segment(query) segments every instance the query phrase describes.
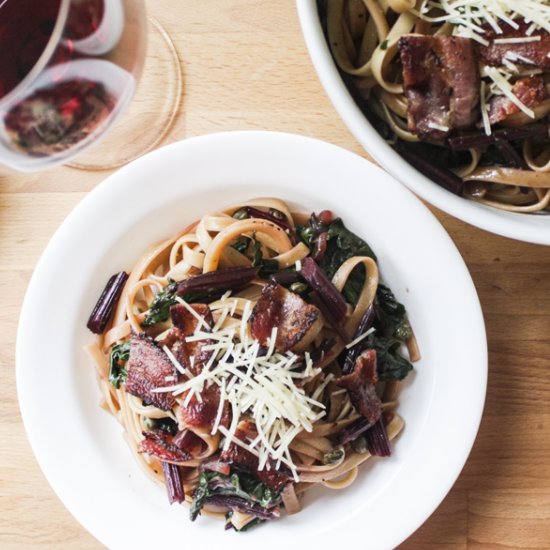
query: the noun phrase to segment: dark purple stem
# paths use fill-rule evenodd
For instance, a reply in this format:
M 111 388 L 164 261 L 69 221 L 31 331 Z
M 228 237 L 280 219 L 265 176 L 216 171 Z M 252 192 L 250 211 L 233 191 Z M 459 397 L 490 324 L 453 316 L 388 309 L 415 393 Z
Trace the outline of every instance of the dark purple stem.
M 373 304 L 371 304 L 367 309 L 361 320 L 355 333 L 353 339 L 354 340 L 359 337 L 371 328 L 374 322 L 376 316 Z M 353 371 L 357 357 L 358 357 L 361 349 L 361 345 L 357 345 L 348 350 L 342 369 L 342 374 L 345 375 L 349 374 Z
M 548 135 L 548 126 L 542 122 L 516 128 L 505 128 L 495 131 L 489 136 L 481 132 L 452 137 L 448 139 L 449 146 L 455 151 L 462 151 L 472 149 L 482 149 L 499 141 L 519 141 L 534 137 Z
M 282 271 L 271 275 L 269 279 L 270 281 L 281 285 L 286 286 L 299 281 L 300 277 L 299 273 L 295 271 Z
M 260 267 L 235 267 L 207 273 L 188 278 L 182 281 L 178 284 L 176 294 L 181 296 L 191 292 L 204 292 L 208 293 L 223 289 L 224 291 L 237 288 L 250 282 L 254 277 L 258 275 Z
M 373 456 L 387 457 L 391 456 L 391 447 L 383 417 L 381 416 L 378 420 L 365 434 L 369 451 Z
M 179 466 L 166 462 L 161 462 L 162 465 L 169 501 L 171 505 L 175 502 L 180 503 L 185 500 L 185 496 Z
M 523 157 L 518 153 L 514 147 L 509 141 L 503 140 L 498 140 L 494 143 L 510 167 L 515 168 L 527 170 L 529 169 Z
M 315 349 L 311 354 L 311 359 L 314 364 L 323 360 L 325 356 L 325 354 L 329 352 L 336 342 L 335 339 L 329 338 L 323 340 L 319 346 L 315 348 Z
M 420 152 L 411 145 L 399 141 L 395 146 L 396 151 L 408 162 L 415 168 L 438 185 L 459 196 L 462 196 L 464 184 L 461 178 L 449 170 L 437 166 L 431 161 L 423 157 Z
M 345 428 L 335 437 L 334 442 L 335 446 L 340 446 L 353 441 L 363 434 L 368 430 L 373 427 L 373 423 L 369 422 L 367 418 L 361 418 L 354 422 Z
M 271 222 L 277 225 L 289 233 L 293 233 L 294 229 L 291 225 L 286 218 L 278 218 L 271 214 L 258 209 L 253 207 L 245 207 L 249 215 L 254 218 L 263 219 Z
M 333 314 L 331 309 L 328 308 L 325 302 L 315 290 L 308 295 L 311 301 L 321 312 L 327 321 L 332 327 L 340 337 L 345 344 L 349 343 L 351 340 L 349 336 L 344 327 L 343 323 L 338 321 Z
M 124 271 L 112 276 L 109 280 L 93 310 L 87 322 L 87 326 L 90 331 L 96 334 L 102 334 L 106 328 L 115 306 L 117 303 L 121 293 L 128 278 L 128 274 Z
M 249 514 L 262 519 L 272 519 L 280 516 L 280 511 L 278 507 L 267 509 L 258 504 L 252 504 L 248 503 L 243 499 L 235 496 L 227 495 L 213 495 L 206 498 L 205 502 L 215 505 L 237 510 L 241 512 Z
M 347 305 L 343 296 L 324 272 L 311 257 L 306 257 L 302 262 L 302 268 L 300 272 L 302 276 L 312 289 L 317 292 L 331 314 L 334 320 L 339 324 L 345 318 L 347 311 Z

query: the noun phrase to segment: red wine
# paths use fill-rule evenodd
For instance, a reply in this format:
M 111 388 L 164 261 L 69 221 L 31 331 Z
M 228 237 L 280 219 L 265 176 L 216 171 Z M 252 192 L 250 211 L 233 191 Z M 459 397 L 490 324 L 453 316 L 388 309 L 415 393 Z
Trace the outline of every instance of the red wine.
M 0 55 L 0 99 L 6 95 L 21 82 L 37 62 L 51 37 L 60 10 L 61 0 L 0 0 L 0 52 L 14 52 L 9 55 Z M 57 53 L 56 62 L 64 61 L 74 54 L 71 41 L 85 39 L 97 31 L 103 19 L 105 10 L 104 0 L 73 0 L 70 6 L 65 29 L 66 48 L 61 48 Z
M 127 19 L 132 19 L 128 6 L 133 4 L 134 0 L 71 0 L 66 4 L 64 0 L 0 0 L 0 53 L 0 85 L 0 129 L 0 164 L 2 164 L 2 149 L 6 160 L 19 166 L 46 165 L 41 162 L 49 157 L 60 158 L 91 141 L 108 127 L 120 107 L 125 105 L 135 90 L 135 83 L 132 53 L 136 46 L 133 36 L 125 33 Z M 10 94 L 36 66 L 48 46 L 48 58 L 32 78 L 14 93 Z
M 0 57 L 0 100 L 21 82 L 30 71 L 39 59 L 51 36 L 59 11 L 61 0 L 0 0 L 0 52 L 4 52 Z
M 66 36 L 72 39 L 83 39 L 89 36 L 98 30 L 104 15 L 104 0 L 81 0 L 78 2 L 73 2 L 68 18 Z

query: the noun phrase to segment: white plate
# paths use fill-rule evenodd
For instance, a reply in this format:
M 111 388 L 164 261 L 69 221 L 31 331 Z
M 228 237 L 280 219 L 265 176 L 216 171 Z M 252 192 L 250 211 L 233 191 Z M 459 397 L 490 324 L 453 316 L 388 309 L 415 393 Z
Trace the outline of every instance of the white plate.
M 333 550 L 345 540 L 364 540 L 370 549 L 395 547 L 423 523 L 446 495 L 464 465 L 478 429 L 486 390 L 487 358 L 484 324 L 475 289 L 458 251 L 433 215 L 408 191 L 381 170 L 360 157 L 329 144 L 294 135 L 262 132 L 239 132 L 205 136 L 170 145 L 136 161 L 109 177 L 83 200 L 67 218 L 49 244 L 34 273 L 22 309 L 17 342 L 17 384 L 21 409 L 31 445 L 50 484 L 78 521 L 109 548 L 204 547 L 237 547 L 241 550 L 280 548 L 281 543 Z M 371 244 L 377 254 L 383 278 L 406 305 L 424 357 L 403 387 L 398 410 L 407 423 L 390 459 L 374 459 L 362 468 L 357 481 L 345 491 L 316 490 L 306 497 L 302 513 L 264 525 L 245 534 L 224 531 L 221 522 L 204 517 L 191 524 L 186 507 L 169 506 L 165 492 L 139 471 L 114 419 L 98 408 L 99 394 L 93 370 L 81 348 L 92 339 L 84 324 L 109 274 L 129 268 L 147 247 L 171 235 L 203 214 L 242 199 L 269 195 L 281 197 L 304 212 L 330 208 Z
M 322 85 L 337 111 L 346 125 L 365 149 L 391 174 L 414 192 L 425 200 L 451 215 L 475 226 L 506 237 L 534 243 L 550 245 L 550 214 L 522 214 L 503 211 L 455 195 L 441 187 L 415 169 L 396 152 L 380 135 L 368 121 L 346 87 L 334 62 L 320 23 L 316 0 L 296 0 L 297 7 L 303 33 L 308 50 Z

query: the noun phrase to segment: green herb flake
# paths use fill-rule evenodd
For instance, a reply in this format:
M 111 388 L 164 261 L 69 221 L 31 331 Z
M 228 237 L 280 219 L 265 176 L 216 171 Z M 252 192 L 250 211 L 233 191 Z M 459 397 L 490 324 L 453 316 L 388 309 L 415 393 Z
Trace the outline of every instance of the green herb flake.
M 121 384 L 125 383 L 127 378 L 127 372 L 125 368 L 122 364 L 128 362 L 130 351 L 130 342 L 123 342 L 112 347 L 109 360 L 109 381 L 113 387 L 119 389 Z
M 311 248 L 313 244 L 313 240 L 315 236 L 315 233 L 312 227 L 308 225 L 297 225 L 296 228 L 296 232 L 301 241 L 307 246 Z
M 343 458 L 344 454 L 344 453 L 343 449 L 339 448 L 335 449 L 332 449 L 324 454 L 323 457 L 323 463 L 326 464 L 332 464 L 337 462 Z
M 377 353 L 377 368 L 380 381 L 403 380 L 413 368 L 412 364 L 400 354 L 401 341 L 394 338 L 388 338 L 371 333 L 365 340 L 365 348 L 375 349 Z
M 190 520 L 194 522 L 198 515 L 200 515 L 202 509 L 206 502 L 207 497 L 210 495 L 209 483 L 211 478 L 215 477 L 216 472 L 201 472 L 198 483 L 193 494 L 193 500 L 190 509 Z
M 413 333 L 411 326 L 406 316 L 406 308 L 399 302 L 398 302 L 390 288 L 382 284 L 379 284 L 376 295 L 375 303 L 376 313 L 382 325 L 384 336 L 404 341 L 411 337 Z
M 278 261 L 273 259 L 264 259 L 262 255 L 261 243 L 253 238 L 252 245 L 252 254 L 253 252 L 252 265 L 254 267 L 260 267 L 259 276 L 263 278 L 268 278 L 272 274 L 277 273 L 280 269 Z
M 237 239 L 232 245 L 233 248 L 242 254 L 245 254 L 248 248 L 251 241 L 248 237 L 244 237 Z
M 309 288 L 307 284 L 302 282 L 295 282 L 290 285 L 289 290 L 297 294 L 301 294 L 308 290 Z
M 149 312 L 146 316 L 141 325 L 144 328 L 150 327 L 158 323 L 163 322 L 168 320 L 170 313 L 170 307 L 176 303 L 176 294 L 178 283 L 172 280 L 170 280 L 169 284 L 161 291 L 155 295 L 155 296 L 149 307 Z
M 242 220 L 250 218 L 250 214 L 249 213 L 248 208 L 244 207 L 235 212 L 232 217 L 238 220 Z
M 152 429 L 156 429 L 161 430 L 170 434 L 175 437 L 178 431 L 178 426 L 176 422 L 172 418 L 168 417 L 159 418 L 151 419 Z
M 285 220 L 286 218 L 285 214 L 279 210 L 272 208 L 269 209 L 269 214 L 275 218 L 276 219 L 281 220 Z

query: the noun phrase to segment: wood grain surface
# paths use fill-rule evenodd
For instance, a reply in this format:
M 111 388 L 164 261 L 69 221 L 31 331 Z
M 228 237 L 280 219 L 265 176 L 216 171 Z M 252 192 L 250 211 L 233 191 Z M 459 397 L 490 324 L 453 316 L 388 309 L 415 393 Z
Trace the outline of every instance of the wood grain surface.
M 431 208 L 459 248 L 475 282 L 486 318 L 490 357 L 489 383 L 486 407 L 479 435 L 470 457 L 455 486 L 431 518 L 399 548 L 406 550 L 550 549 L 550 248 L 517 242 L 478 230 Z M 184 89 L 181 111 L 165 143 L 216 131 L 243 129 L 268 129 L 300 133 L 319 138 L 368 157 L 335 113 L 318 80 L 303 41 L 293 0 L 148 0 L 150 11 L 166 28 L 175 42 L 182 62 Z M 14 350 L 19 312 L 30 275 L 48 241 L 68 213 L 109 172 L 85 172 L 62 166 L 39 174 L 0 177 L 0 363 L 2 382 L 0 386 L 0 548 L 101 548 L 100 544 L 72 518 L 48 485 L 35 460 L 24 431 L 17 403 Z M 157 51 L 148 52 L 154 66 Z M 464 408 L 468 407 L 468 396 L 464 394 Z

